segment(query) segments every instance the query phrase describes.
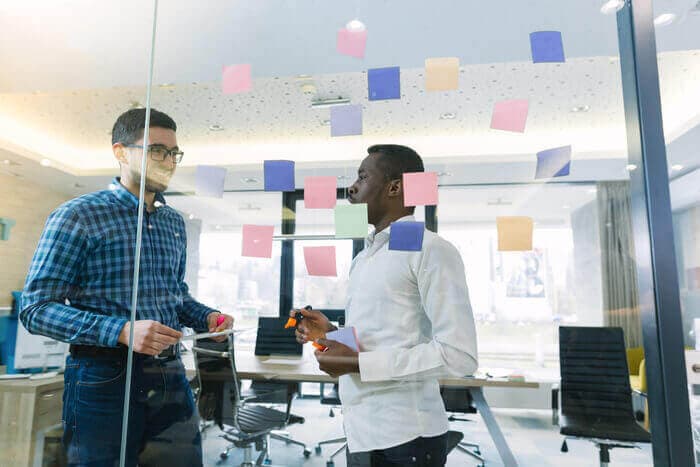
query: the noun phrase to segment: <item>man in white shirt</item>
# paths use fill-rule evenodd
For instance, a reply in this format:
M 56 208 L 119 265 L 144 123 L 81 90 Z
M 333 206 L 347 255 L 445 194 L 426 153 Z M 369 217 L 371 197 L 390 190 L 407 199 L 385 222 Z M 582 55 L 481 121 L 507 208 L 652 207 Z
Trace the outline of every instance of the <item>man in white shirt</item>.
M 421 252 L 388 250 L 391 225 L 395 222 L 413 221 L 414 208 L 403 206 L 403 173 L 424 171 L 422 160 L 412 148 L 396 145 L 378 145 L 370 147 L 358 171 L 358 178 L 347 191 L 350 203 L 367 203 L 369 221 L 376 229 L 366 238 L 364 250 L 353 260 L 346 306 L 346 325 L 355 327 L 360 349 L 358 353 L 341 343 L 324 339 L 325 333 L 335 329 L 321 312 L 312 310 L 292 310 L 305 316 L 296 330 L 299 342 L 314 340 L 327 347 L 325 352 L 315 352 L 320 368 L 338 379 L 344 416 L 344 426 L 348 442 L 348 466 L 443 466 L 446 461 L 448 421 L 438 382 L 439 377 L 460 377 L 472 374 L 477 369 L 477 351 L 475 329 L 467 288 L 463 262 L 457 249 L 444 239 L 426 229 Z

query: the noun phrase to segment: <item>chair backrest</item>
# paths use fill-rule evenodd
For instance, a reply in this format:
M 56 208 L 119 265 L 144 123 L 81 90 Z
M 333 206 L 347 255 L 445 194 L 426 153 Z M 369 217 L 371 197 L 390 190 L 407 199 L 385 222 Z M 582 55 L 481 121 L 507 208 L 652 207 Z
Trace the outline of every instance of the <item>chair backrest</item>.
M 283 328 L 288 318 L 268 317 L 260 317 L 258 321 L 258 326 L 255 349 L 255 355 L 297 355 L 301 356 L 303 353 L 303 346 L 296 341 L 295 328 Z
M 618 327 L 561 327 L 559 329 L 562 414 L 571 417 L 591 417 L 602 418 L 633 417 L 631 389 L 622 329 Z
M 640 375 L 639 369 L 641 362 L 644 358 L 644 351 L 643 347 L 633 347 L 626 349 L 626 354 L 630 375 Z

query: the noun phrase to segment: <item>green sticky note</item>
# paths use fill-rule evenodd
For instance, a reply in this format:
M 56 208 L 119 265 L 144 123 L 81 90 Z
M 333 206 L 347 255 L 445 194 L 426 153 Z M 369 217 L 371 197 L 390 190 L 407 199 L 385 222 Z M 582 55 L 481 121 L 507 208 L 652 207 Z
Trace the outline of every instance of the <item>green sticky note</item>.
M 363 238 L 367 236 L 368 232 L 368 216 L 367 205 L 363 203 L 362 204 L 338 205 L 335 208 L 335 225 L 337 238 Z

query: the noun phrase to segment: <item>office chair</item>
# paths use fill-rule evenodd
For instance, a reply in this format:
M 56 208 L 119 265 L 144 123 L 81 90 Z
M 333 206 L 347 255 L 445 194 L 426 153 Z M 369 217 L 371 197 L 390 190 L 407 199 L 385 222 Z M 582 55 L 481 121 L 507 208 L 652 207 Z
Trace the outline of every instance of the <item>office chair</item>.
M 635 418 L 632 405 L 632 395 L 622 329 L 615 327 L 561 327 L 559 329 L 561 386 L 561 415 L 560 432 L 565 438 L 561 448 L 562 452 L 568 452 L 567 439 L 581 438 L 590 440 L 599 448 L 600 467 L 607 467 L 610 461 L 610 448 L 636 448 L 638 443 L 651 443 L 650 434 L 639 425 Z
M 452 413 L 448 418 L 449 422 L 456 421 L 463 421 L 468 422 L 472 420 L 466 418 L 455 416 L 454 413 L 469 414 L 477 413 L 475 406 L 474 408 L 471 394 L 467 388 L 455 388 L 441 387 L 440 392 L 447 412 Z M 459 441 L 453 446 L 471 457 L 480 461 L 482 467 L 485 461 L 482 455 L 478 444 L 463 440 L 463 434 L 459 432 L 462 436 Z
M 244 460 L 240 467 L 248 467 L 269 462 L 270 438 L 275 438 L 287 441 L 285 437 L 276 437 L 274 432 L 298 421 L 290 416 L 289 407 L 286 412 L 255 404 L 264 401 L 264 395 L 259 393 L 247 400 L 241 396 L 241 385 L 236 372 L 233 335 L 229 335 L 227 342 L 218 343 L 210 340 L 198 340 L 192 349 L 195 359 L 195 365 L 199 387 L 197 402 L 200 415 L 203 420 L 213 420 L 224 432 L 223 438 L 232 443 L 221 454 L 222 459 L 226 458 L 233 447 L 244 448 Z M 260 453 L 254 464 L 252 460 L 252 448 L 253 444 Z M 301 443 L 294 441 L 304 447 L 304 457 L 310 457 L 310 451 Z M 224 425 L 231 428 L 224 429 Z
M 325 389 L 325 383 L 320 383 L 320 403 L 323 405 L 332 405 L 328 415 L 334 418 L 333 406 L 341 406 L 341 401 L 338 392 L 338 383 L 333 383 L 331 391 L 327 392 Z M 336 449 L 327 460 L 326 467 L 334 467 L 334 458 L 338 456 L 347 446 L 347 438 L 343 435 L 342 437 L 334 438 L 321 441 L 316 445 L 315 450 L 316 454 L 320 455 L 322 451 L 322 445 L 329 444 L 342 443 L 341 446 Z

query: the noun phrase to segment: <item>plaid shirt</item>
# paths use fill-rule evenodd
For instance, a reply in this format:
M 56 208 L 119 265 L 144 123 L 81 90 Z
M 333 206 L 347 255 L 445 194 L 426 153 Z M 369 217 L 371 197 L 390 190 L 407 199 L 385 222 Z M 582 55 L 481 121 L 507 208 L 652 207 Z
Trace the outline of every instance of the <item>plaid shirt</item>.
M 118 345 L 118 337 L 130 314 L 138 209 L 138 198 L 129 192 L 115 179 L 116 189 L 91 193 L 64 203 L 49 216 L 31 264 L 22 297 L 21 321 L 31 333 L 44 335 L 68 343 L 114 347 Z M 174 210 L 166 205 L 161 193 L 155 197 L 162 204 L 152 213 L 144 212 L 140 271 L 136 319 L 157 321 L 177 330 L 184 324 L 199 331 L 208 329 L 206 316 L 214 310 L 199 303 L 190 296 L 184 280 L 186 257 L 186 233 L 183 218 Z

